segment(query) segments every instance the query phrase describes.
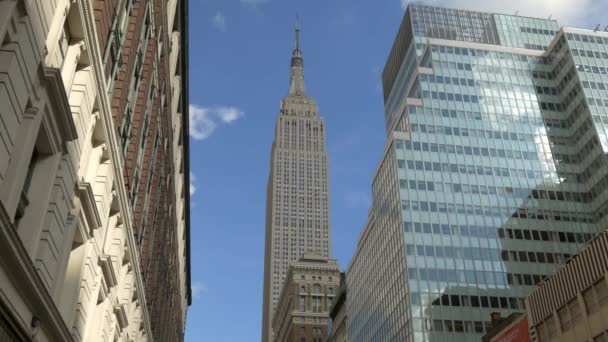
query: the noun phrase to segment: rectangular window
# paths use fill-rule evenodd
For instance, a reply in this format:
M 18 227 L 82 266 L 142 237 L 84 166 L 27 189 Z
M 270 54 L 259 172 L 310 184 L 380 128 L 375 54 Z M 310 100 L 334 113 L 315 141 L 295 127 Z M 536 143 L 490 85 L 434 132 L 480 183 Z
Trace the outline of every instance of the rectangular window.
M 59 48 L 61 56 L 61 60 L 60 67 L 62 69 L 67 53 L 67 52 L 71 38 L 69 27 L 69 22 L 68 18 L 66 18 L 61 34 L 59 41 Z

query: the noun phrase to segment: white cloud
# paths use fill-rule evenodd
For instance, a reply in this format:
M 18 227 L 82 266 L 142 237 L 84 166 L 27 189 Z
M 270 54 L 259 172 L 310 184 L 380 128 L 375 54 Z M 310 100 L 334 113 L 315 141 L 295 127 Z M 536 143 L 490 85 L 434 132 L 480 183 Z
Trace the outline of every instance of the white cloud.
M 204 108 L 198 108 L 190 108 L 190 135 L 195 139 L 200 140 L 204 140 L 212 134 L 216 128 L 217 124 L 210 118 L 208 110 Z
M 191 171 L 190 173 L 190 186 L 189 184 L 190 193 L 191 197 L 196 191 L 196 177 Z
M 210 116 L 209 109 L 207 108 L 199 107 L 195 105 L 190 105 L 189 110 L 190 115 L 189 132 L 191 137 L 197 140 L 203 140 L 209 137 L 215 130 L 217 125 Z
M 243 112 L 241 112 L 238 108 L 234 107 L 218 107 L 217 109 L 217 113 L 220 119 L 225 123 L 230 123 L 238 119 L 243 116 Z
M 219 124 L 229 124 L 244 116 L 244 113 L 237 108 L 232 106 L 204 107 L 190 104 L 189 108 L 190 114 L 190 136 L 196 140 L 205 140 L 216 130 Z
M 608 9 L 608 1 L 599 0 L 579 0 L 575 1 L 571 0 L 511 0 L 507 1 L 503 0 L 428 0 L 423 2 L 430 5 L 484 11 L 514 15 L 518 10 L 518 15 L 544 18 L 548 18 L 551 14 L 552 19 L 558 20 L 561 25 L 570 26 L 578 25 L 589 29 L 593 24 L 603 23 L 602 18 Z M 405 9 L 410 0 L 400 0 L 401 7 Z
M 219 11 L 218 11 L 214 17 L 212 19 L 212 23 L 213 27 L 222 32 L 226 32 L 226 19 L 224 15 Z
M 192 297 L 195 299 L 199 299 L 203 296 L 201 295 L 208 293 L 208 289 L 205 284 L 201 282 L 196 281 L 191 284 Z

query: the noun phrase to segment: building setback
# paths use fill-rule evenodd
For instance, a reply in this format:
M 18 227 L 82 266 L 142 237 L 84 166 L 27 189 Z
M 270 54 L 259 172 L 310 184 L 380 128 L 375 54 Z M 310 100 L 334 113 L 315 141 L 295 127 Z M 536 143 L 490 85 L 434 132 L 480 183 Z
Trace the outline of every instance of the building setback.
M 524 312 L 524 299 L 534 287 L 580 250 L 596 234 L 606 228 L 608 169 L 606 154 L 608 150 L 608 33 L 572 28 L 562 28 L 553 20 L 434 7 L 418 4 L 409 4 L 382 74 L 384 93 L 387 140 L 384 153 L 373 179 L 373 201 L 368 220 L 346 273 L 348 293 L 348 337 L 353 341 L 478 341 L 490 327 L 489 316 L 494 311 L 506 318 L 511 312 Z
M 180 0 L 100 0 L 83 1 L 9 0 L 0 2 L 0 218 L 0 340 L 36 341 L 181 341 L 184 337 L 187 307 L 191 304 L 189 244 L 188 83 L 187 36 L 187 2 Z
M 274 342 L 300 342 L 304 341 L 319 342 L 325 341 L 328 335 L 329 311 L 334 302 L 336 294 L 340 285 L 341 275 L 339 266 L 335 260 L 326 258 L 312 252 L 307 252 L 298 261 L 291 263 L 287 275 L 273 319 Z
M 296 23 L 296 43 L 292 55 L 289 94 L 283 98 L 275 130 L 275 139 L 272 145 L 270 168 L 267 193 L 263 303 L 262 342 L 273 342 L 272 325 L 274 312 L 290 263 L 296 261 L 306 252 L 313 252 L 325 257 L 331 257 L 328 159 L 325 141 L 325 120 L 319 116 L 316 101 L 306 95 L 303 71 L 303 59 L 299 44 L 299 28 Z

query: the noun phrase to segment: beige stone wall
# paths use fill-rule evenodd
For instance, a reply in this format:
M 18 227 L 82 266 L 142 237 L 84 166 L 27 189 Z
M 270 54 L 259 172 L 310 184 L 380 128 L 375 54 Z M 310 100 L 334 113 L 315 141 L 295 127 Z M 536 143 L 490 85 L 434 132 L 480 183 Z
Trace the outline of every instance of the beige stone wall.
M 174 139 L 172 146 L 174 159 L 175 171 L 174 177 L 175 181 L 176 211 L 177 222 L 176 239 L 178 243 L 178 250 L 177 255 L 184 256 L 186 247 L 185 231 L 186 227 L 185 215 L 183 215 L 189 194 L 188 188 L 184 191 L 185 187 L 190 187 L 185 181 L 185 174 L 188 170 L 182 167 L 176 167 L 183 165 L 184 159 L 189 157 L 184 155 L 183 144 L 178 139 Z M 179 112 L 179 103 L 182 96 L 182 76 L 180 73 L 179 59 L 184 57 L 179 55 L 181 51 L 180 47 L 182 38 L 182 34 L 178 31 L 173 31 L 170 36 L 171 43 L 169 63 L 171 79 L 171 84 L 174 92 L 172 98 L 171 109 L 171 113 L 173 125 L 173 137 L 179 137 L 183 128 L 184 118 L 183 113 Z M 188 282 L 186 274 L 185 258 L 181 257 L 178 260 L 180 266 L 180 270 L 184 270 L 180 274 L 180 298 L 182 298 L 182 321 L 186 323 L 186 314 L 188 305 Z M 169 0 L 167 5 L 168 27 L 173 27 L 177 16 L 176 11 L 178 0 Z
M 608 338 L 608 231 L 604 231 L 596 236 L 581 252 L 573 257 L 560 270 L 537 286 L 526 299 L 526 308 L 530 333 L 533 341 L 603 341 Z
M 118 175 L 122 168 L 112 122 L 107 89 L 102 72 L 100 51 L 96 36 L 92 5 L 91 1 L 47 0 L 0 1 L 0 314 L 3 321 L 10 322 L 10 329 L 2 333 L 28 338 L 35 336 L 37 341 L 147 341 L 151 333 L 129 213 L 126 209 L 127 197 Z M 186 291 L 185 275 L 182 281 L 182 291 Z M 176 187 L 183 187 L 183 179 Z
M 273 319 L 273 328 L 274 333 L 273 340 L 277 342 L 300 342 L 304 337 L 307 341 L 318 342 L 325 341 L 328 335 L 329 311 L 336 297 L 341 282 L 339 265 L 334 260 L 322 257 L 314 253 L 306 253 L 303 258 L 290 265 L 285 284 L 282 290 Z

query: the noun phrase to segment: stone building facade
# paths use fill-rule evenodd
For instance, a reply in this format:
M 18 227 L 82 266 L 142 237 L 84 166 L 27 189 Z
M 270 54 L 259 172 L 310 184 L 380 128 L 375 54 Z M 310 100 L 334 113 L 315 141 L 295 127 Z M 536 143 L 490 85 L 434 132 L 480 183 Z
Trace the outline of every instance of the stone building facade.
M 341 282 L 341 278 L 339 266 L 335 260 L 327 258 L 313 252 L 307 252 L 298 261 L 291 264 L 280 296 L 272 323 L 274 334 L 274 342 L 325 342 L 328 335 L 329 311 L 333 304 Z
M 290 263 L 296 261 L 306 252 L 314 252 L 325 257 L 331 257 L 331 232 L 329 202 L 329 164 L 326 146 L 325 121 L 320 115 L 316 101 L 307 95 L 305 87 L 303 57 L 299 43 L 299 28 L 296 24 L 296 41 L 291 60 L 290 81 L 289 94 L 282 99 L 280 113 L 276 122 L 275 139 L 272 145 L 270 169 L 267 192 L 263 300 L 262 342 L 273 342 L 272 324 L 274 311 L 278 303 L 280 292 L 286 277 Z
M 595 237 L 581 252 L 570 259 L 565 266 L 534 289 L 526 299 L 526 309 L 531 341 L 588 341 L 595 342 L 608 340 L 608 231 L 604 231 Z
M 189 264 L 189 199 L 187 62 L 187 31 L 187 2 L 180 0 L 3 0 L 0 6 L 0 340 L 29 341 L 183 341 L 187 307 L 191 302 Z

